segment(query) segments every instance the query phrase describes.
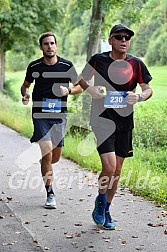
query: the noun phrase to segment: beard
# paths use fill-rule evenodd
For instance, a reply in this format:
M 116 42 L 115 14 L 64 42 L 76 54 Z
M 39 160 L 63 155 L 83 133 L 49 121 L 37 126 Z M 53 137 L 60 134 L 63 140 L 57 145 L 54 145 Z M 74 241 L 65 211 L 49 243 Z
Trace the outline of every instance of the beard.
M 55 53 L 51 54 L 43 53 L 44 56 L 49 59 L 53 58 L 55 55 Z

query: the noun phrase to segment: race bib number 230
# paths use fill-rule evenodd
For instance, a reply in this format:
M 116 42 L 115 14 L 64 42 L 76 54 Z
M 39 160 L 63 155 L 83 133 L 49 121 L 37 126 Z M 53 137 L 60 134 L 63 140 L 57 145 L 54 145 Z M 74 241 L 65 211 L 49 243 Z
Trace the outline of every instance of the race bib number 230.
M 107 108 L 123 108 L 127 107 L 127 92 L 125 91 L 107 91 L 107 94 L 104 101 L 104 107 Z

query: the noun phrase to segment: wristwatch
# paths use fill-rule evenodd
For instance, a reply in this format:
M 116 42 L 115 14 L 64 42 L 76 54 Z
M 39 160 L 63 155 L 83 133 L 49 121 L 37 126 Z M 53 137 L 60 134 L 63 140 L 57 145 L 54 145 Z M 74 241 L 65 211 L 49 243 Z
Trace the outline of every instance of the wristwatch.
M 141 102 L 142 100 L 143 99 L 141 94 L 138 94 L 138 102 Z

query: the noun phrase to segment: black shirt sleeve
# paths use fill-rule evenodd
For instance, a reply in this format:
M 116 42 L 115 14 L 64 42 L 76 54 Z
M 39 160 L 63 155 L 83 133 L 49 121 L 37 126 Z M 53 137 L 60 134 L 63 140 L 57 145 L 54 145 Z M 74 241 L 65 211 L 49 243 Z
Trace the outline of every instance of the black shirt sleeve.
M 83 79 L 87 81 L 91 79 L 93 76 L 95 72 L 96 64 L 96 55 L 93 55 L 87 63 L 82 71 L 82 73 Z
M 32 83 L 34 81 L 32 69 L 31 64 L 29 64 L 29 66 L 27 68 L 25 79 L 27 82 Z
M 139 84 L 143 83 L 148 84 L 152 79 L 152 77 L 148 70 L 146 66 L 143 62 L 143 61 L 140 60 L 139 65 L 139 69 L 138 82 Z

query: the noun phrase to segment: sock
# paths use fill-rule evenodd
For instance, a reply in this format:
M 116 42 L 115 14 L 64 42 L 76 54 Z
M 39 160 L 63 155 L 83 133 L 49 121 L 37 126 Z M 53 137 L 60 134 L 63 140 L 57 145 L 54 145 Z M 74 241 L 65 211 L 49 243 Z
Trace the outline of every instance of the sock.
M 108 212 L 109 210 L 109 206 L 110 208 L 111 203 L 107 202 L 106 205 L 105 211 Z
M 47 193 L 47 197 L 49 194 L 54 194 L 52 187 L 52 185 L 46 185 L 45 188 Z
M 105 193 L 103 194 L 99 193 L 98 198 L 98 200 L 104 203 L 106 203 L 106 194 Z

